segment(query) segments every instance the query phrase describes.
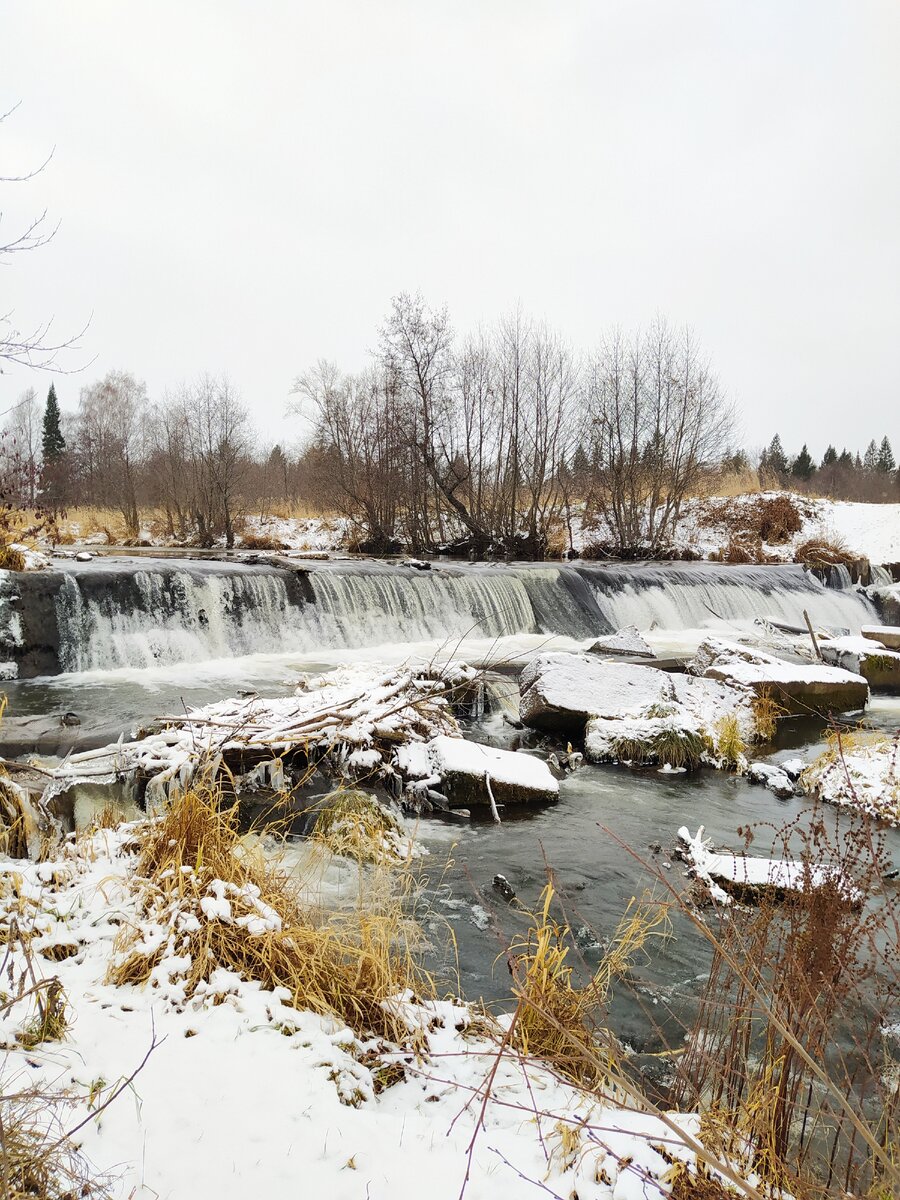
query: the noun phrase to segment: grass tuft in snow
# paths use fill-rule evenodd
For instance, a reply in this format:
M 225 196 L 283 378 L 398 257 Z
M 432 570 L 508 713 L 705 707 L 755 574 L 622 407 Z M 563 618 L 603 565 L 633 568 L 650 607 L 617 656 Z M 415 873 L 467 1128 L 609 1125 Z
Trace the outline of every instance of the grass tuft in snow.
M 763 688 L 752 698 L 751 705 L 754 719 L 755 733 L 758 740 L 768 742 L 773 739 L 777 730 L 777 723 L 779 719 L 787 714 L 787 709 L 775 699 L 773 692 L 770 688 Z
M 600 1065 L 606 1063 L 612 1072 L 619 1056 L 618 1042 L 602 1022 L 602 1008 L 615 981 L 627 973 L 652 938 L 668 936 L 668 907 L 648 900 L 632 901 L 618 926 L 607 951 L 591 979 L 581 988 L 573 981 L 573 969 L 569 964 L 569 951 L 573 941 L 570 928 L 550 915 L 556 893 L 551 881 L 543 890 L 540 910 L 532 916 L 532 925 L 525 937 L 511 946 L 510 955 L 514 993 L 518 1002 L 512 1025 L 511 1044 L 525 1056 L 549 1062 L 560 1074 L 581 1086 L 596 1088 L 607 1082 Z
M 176 1004 L 199 995 L 217 1004 L 215 975 L 230 971 L 267 989 L 287 988 L 294 1008 L 337 1017 L 358 1033 L 371 1033 L 400 1041 L 408 1031 L 385 1004 L 402 991 L 430 997 L 434 986 L 416 958 L 420 929 L 406 914 L 402 872 L 374 872 L 355 907 L 327 913 L 305 897 L 302 880 L 259 850 L 249 852 L 238 833 L 236 807 L 223 809 L 221 791 L 212 787 L 195 787 L 178 796 L 160 817 L 137 828 L 139 855 L 134 876 L 142 917 L 140 925 L 124 928 L 118 937 L 108 979 L 116 985 L 149 983 L 164 990 Z
M 709 741 L 702 733 L 670 722 L 651 732 L 644 738 L 627 735 L 615 740 L 612 747 L 612 754 L 617 761 L 640 765 L 648 763 L 657 763 L 690 770 L 698 769 L 711 749 Z
M 336 855 L 349 858 L 361 863 L 402 864 L 409 861 L 411 856 L 411 845 L 398 819 L 373 796 L 359 790 L 331 792 L 322 802 L 313 837 Z
M 742 735 L 739 721 L 735 713 L 728 713 L 719 718 L 715 724 L 715 751 L 722 764 L 736 770 L 745 760 L 747 745 Z

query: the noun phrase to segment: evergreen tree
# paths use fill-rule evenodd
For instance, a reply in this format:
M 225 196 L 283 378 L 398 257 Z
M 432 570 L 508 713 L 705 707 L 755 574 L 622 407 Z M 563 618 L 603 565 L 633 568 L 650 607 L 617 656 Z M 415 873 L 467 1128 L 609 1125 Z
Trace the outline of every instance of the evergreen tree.
M 848 449 L 844 448 L 839 456 L 837 465 L 842 468 L 848 469 L 852 469 L 854 465 L 854 459 L 852 454 Z
M 869 444 L 866 450 L 863 460 L 863 467 L 868 471 L 873 471 L 877 469 L 878 465 L 878 450 L 874 438 Z
M 881 443 L 877 460 L 877 469 L 881 472 L 888 473 L 894 471 L 896 467 L 896 463 L 890 442 L 886 434 Z
M 857 451 L 854 462 L 855 469 L 859 470 L 863 470 L 863 465 L 861 457 L 858 451 Z
M 59 462 L 65 453 L 66 445 L 60 426 L 60 411 L 55 390 L 55 384 L 51 383 L 49 390 L 43 419 L 42 442 L 43 457 L 45 465 L 51 465 Z
M 834 465 L 838 460 L 838 455 L 834 445 L 829 445 L 826 450 L 822 460 L 822 467 L 824 468 Z
M 791 466 L 791 473 L 794 477 L 805 480 L 810 479 L 816 469 L 806 444 L 804 443 L 803 447 Z
M 765 453 L 765 465 L 778 474 L 785 474 L 788 470 L 788 461 L 781 442 L 780 436 L 776 433 Z

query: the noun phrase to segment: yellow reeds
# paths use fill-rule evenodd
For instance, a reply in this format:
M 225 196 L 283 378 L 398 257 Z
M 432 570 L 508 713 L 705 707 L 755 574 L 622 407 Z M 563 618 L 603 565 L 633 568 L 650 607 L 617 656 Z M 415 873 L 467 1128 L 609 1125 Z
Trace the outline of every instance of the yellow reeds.
M 356 907 L 328 913 L 304 897 L 303 882 L 276 860 L 248 849 L 238 834 L 236 808 L 222 809 L 217 789 L 197 786 L 180 795 L 159 819 L 138 829 L 140 853 L 134 877 L 141 904 L 141 919 L 168 925 L 172 936 L 159 947 L 147 949 L 141 926 L 122 928 L 108 977 L 116 984 L 142 984 L 169 949 L 188 962 L 179 976 L 189 997 L 221 966 L 267 988 L 286 987 L 296 1008 L 337 1016 L 355 1030 L 400 1039 L 405 1032 L 384 1003 L 407 989 L 420 997 L 430 995 L 434 986 L 416 959 L 418 929 L 405 913 L 402 888 L 370 880 Z
M 555 920 L 550 913 L 556 892 L 551 881 L 542 891 L 541 906 L 526 936 L 511 947 L 513 991 L 518 1001 L 513 1027 L 512 1044 L 525 1055 L 549 1061 L 561 1074 L 584 1086 L 597 1087 L 604 1081 L 603 1063 L 612 1071 L 617 1060 L 616 1039 L 599 1023 L 599 1009 L 608 997 L 614 982 L 628 972 L 651 938 L 668 935 L 668 907 L 649 900 L 631 901 L 599 966 L 588 982 L 579 988 L 573 981 L 573 970 L 568 961 L 571 932 L 568 926 Z

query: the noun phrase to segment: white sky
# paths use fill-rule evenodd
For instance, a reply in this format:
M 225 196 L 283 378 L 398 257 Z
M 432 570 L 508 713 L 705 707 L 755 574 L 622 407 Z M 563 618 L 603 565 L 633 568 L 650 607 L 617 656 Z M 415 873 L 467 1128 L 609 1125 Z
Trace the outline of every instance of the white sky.
M 0 174 L 19 174 L 57 147 L 49 168 L 31 184 L 0 187 L 5 229 L 46 206 L 62 226 L 53 244 L 2 269 L 0 311 L 14 304 L 21 324 L 53 313 L 59 332 L 76 330 L 90 316 L 86 372 L 56 380 L 62 404 L 71 408 L 83 383 L 116 366 L 144 377 L 153 395 L 204 370 L 228 371 L 269 439 L 291 441 L 299 427 L 283 413 L 292 378 L 323 355 L 353 370 L 362 365 L 393 293 L 420 289 L 432 303 L 447 302 L 459 331 L 521 304 L 587 348 L 607 327 L 644 324 L 658 312 L 693 327 L 744 415 L 744 444 L 758 447 L 778 428 L 789 449 L 806 439 L 818 454 L 828 441 L 859 447 L 887 432 L 900 450 L 900 5 L 894 0 L 443 0 L 256 0 L 80 0 L 76 3 L 0 0 L 0 109 L 23 102 L 0 130 Z M 0 378 L 0 410 L 32 382 L 45 392 L 48 380 L 12 368 Z

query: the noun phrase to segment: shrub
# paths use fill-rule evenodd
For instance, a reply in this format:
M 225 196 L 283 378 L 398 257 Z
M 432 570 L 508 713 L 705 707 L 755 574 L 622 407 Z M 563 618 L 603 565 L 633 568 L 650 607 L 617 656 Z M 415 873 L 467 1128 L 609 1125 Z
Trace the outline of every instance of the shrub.
M 852 566 L 856 561 L 857 557 L 841 539 L 818 537 L 806 541 L 795 548 L 794 561 L 809 567 L 816 567 L 820 568 L 837 565 Z
M 288 549 L 287 544 L 280 540 L 265 534 L 261 534 L 249 532 L 243 535 L 241 541 L 242 548 L 252 550 L 284 551 Z
M 0 545 L 0 569 L 19 572 L 25 570 L 25 561 L 23 553 L 19 550 L 9 545 Z

